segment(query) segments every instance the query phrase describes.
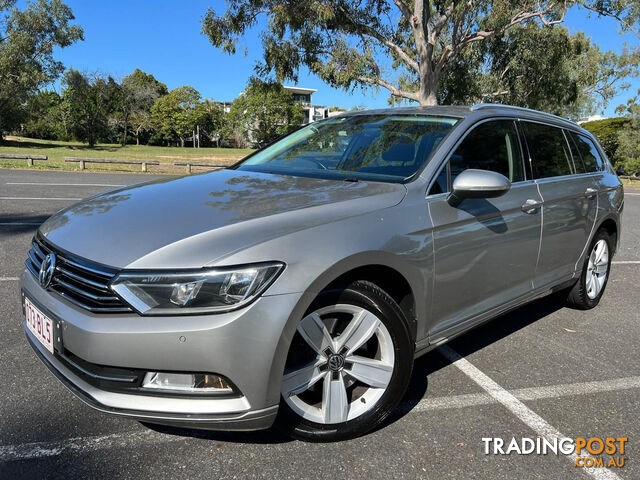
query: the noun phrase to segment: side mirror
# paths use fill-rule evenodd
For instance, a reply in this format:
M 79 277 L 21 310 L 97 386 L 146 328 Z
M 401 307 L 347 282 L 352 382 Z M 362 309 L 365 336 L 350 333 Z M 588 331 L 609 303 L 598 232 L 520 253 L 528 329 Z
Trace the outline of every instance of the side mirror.
M 460 173 L 453 182 L 452 191 L 447 198 L 447 202 L 453 207 L 457 207 L 464 199 L 471 198 L 493 198 L 501 196 L 508 192 L 511 186 L 511 182 L 504 176 L 496 172 L 486 170 L 472 169 L 468 169 Z

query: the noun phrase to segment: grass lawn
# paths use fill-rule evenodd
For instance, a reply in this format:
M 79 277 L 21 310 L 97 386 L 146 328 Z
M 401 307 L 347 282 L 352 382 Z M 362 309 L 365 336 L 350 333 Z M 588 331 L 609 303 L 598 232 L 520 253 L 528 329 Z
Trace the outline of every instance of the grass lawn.
M 125 160 L 153 160 L 161 162 L 159 166 L 148 166 L 148 172 L 153 173 L 176 173 L 185 171 L 185 166 L 174 166 L 173 162 L 190 160 L 200 163 L 209 163 L 213 165 L 228 165 L 234 163 L 253 151 L 249 149 L 212 148 L 189 148 L 136 145 L 99 144 L 92 148 L 85 144 L 74 142 L 65 142 L 33 139 L 21 137 L 7 136 L 4 142 L 0 147 L 0 154 L 21 154 L 48 155 L 49 161 L 35 161 L 35 167 L 27 167 L 27 160 L 0 159 L 0 167 L 58 170 L 79 170 L 78 163 L 65 162 L 63 157 L 107 158 Z M 87 163 L 86 169 L 92 171 L 119 171 L 128 172 L 141 170 L 140 165 L 126 165 Z M 199 169 L 195 166 L 194 171 Z

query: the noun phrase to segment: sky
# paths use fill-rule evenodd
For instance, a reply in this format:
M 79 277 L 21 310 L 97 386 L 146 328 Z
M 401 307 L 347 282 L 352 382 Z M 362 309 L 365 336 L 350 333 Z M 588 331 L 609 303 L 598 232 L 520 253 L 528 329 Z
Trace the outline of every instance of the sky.
M 244 87 L 262 53 L 259 31 L 251 31 L 242 40 L 236 55 L 231 56 L 216 49 L 200 31 L 202 18 L 210 6 L 218 13 L 225 12 L 224 0 L 191 0 L 183 2 L 164 0 L 113 0 L 105 1 L 65 0 L 76 16 L 76 23 L 83 27 L 85 40 L 57 52 L 55 56 L 67 66 L 83 71 L 96 71 L 122 78 L 137 68 L 152 74 L 171 89 L 184 85 L 194 86 L 204 97 L 222 101 L 232 101 Z M 298 86 L 318 89 L 313 98 L 314 103 L 327 106 L 336 105 L 347 108 L 358 106 L 370 108 L 387 106 L 388 93 L 386 89 L 348 92 L 332 88 L 306 70 L 299 74 Z M 589 17 L 584 11 L 573 8 L 567 15 L 565 24 L 573 34 L 581 29 L 604 50 L 622 51 L 624 41 L 637 46 L 640 40 L 631 34 L 620 36 L 614 20 Z M 640 79 L 633 79 L 631 88 L 617 96 L 603 113 L 607 116 L 614 116 L 614 108 L 635 95 L 640 87 Z

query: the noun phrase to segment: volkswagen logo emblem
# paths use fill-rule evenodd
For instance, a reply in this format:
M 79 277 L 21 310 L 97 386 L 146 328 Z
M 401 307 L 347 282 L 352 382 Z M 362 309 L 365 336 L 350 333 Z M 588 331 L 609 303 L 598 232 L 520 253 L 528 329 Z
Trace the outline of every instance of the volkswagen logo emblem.
M 39 271 L 39 282 L 42 287 L 46 289 L 50 284 L 52 280 L 56 265 L 56 257 L 54 253 L 50 253 L 44 258 Z
M 328 363 L 329 369 L 336 372 L 340 370 L 344 367 L 344 358 L 342 355 L 336 354 L 331 354 L 328 359 Z

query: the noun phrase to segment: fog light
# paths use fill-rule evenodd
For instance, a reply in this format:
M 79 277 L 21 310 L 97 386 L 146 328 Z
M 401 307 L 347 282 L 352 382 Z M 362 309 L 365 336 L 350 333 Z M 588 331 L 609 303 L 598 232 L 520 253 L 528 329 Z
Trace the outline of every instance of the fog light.
M 209 374 L 185 374 L 173 373 L 147 372 L 144 378 L 142 387 L 149 389 L 166 390 L 186 392 L 190 392 L 229 393 L 233 391 L 231 385 L 223 378 L 217 375 Z

